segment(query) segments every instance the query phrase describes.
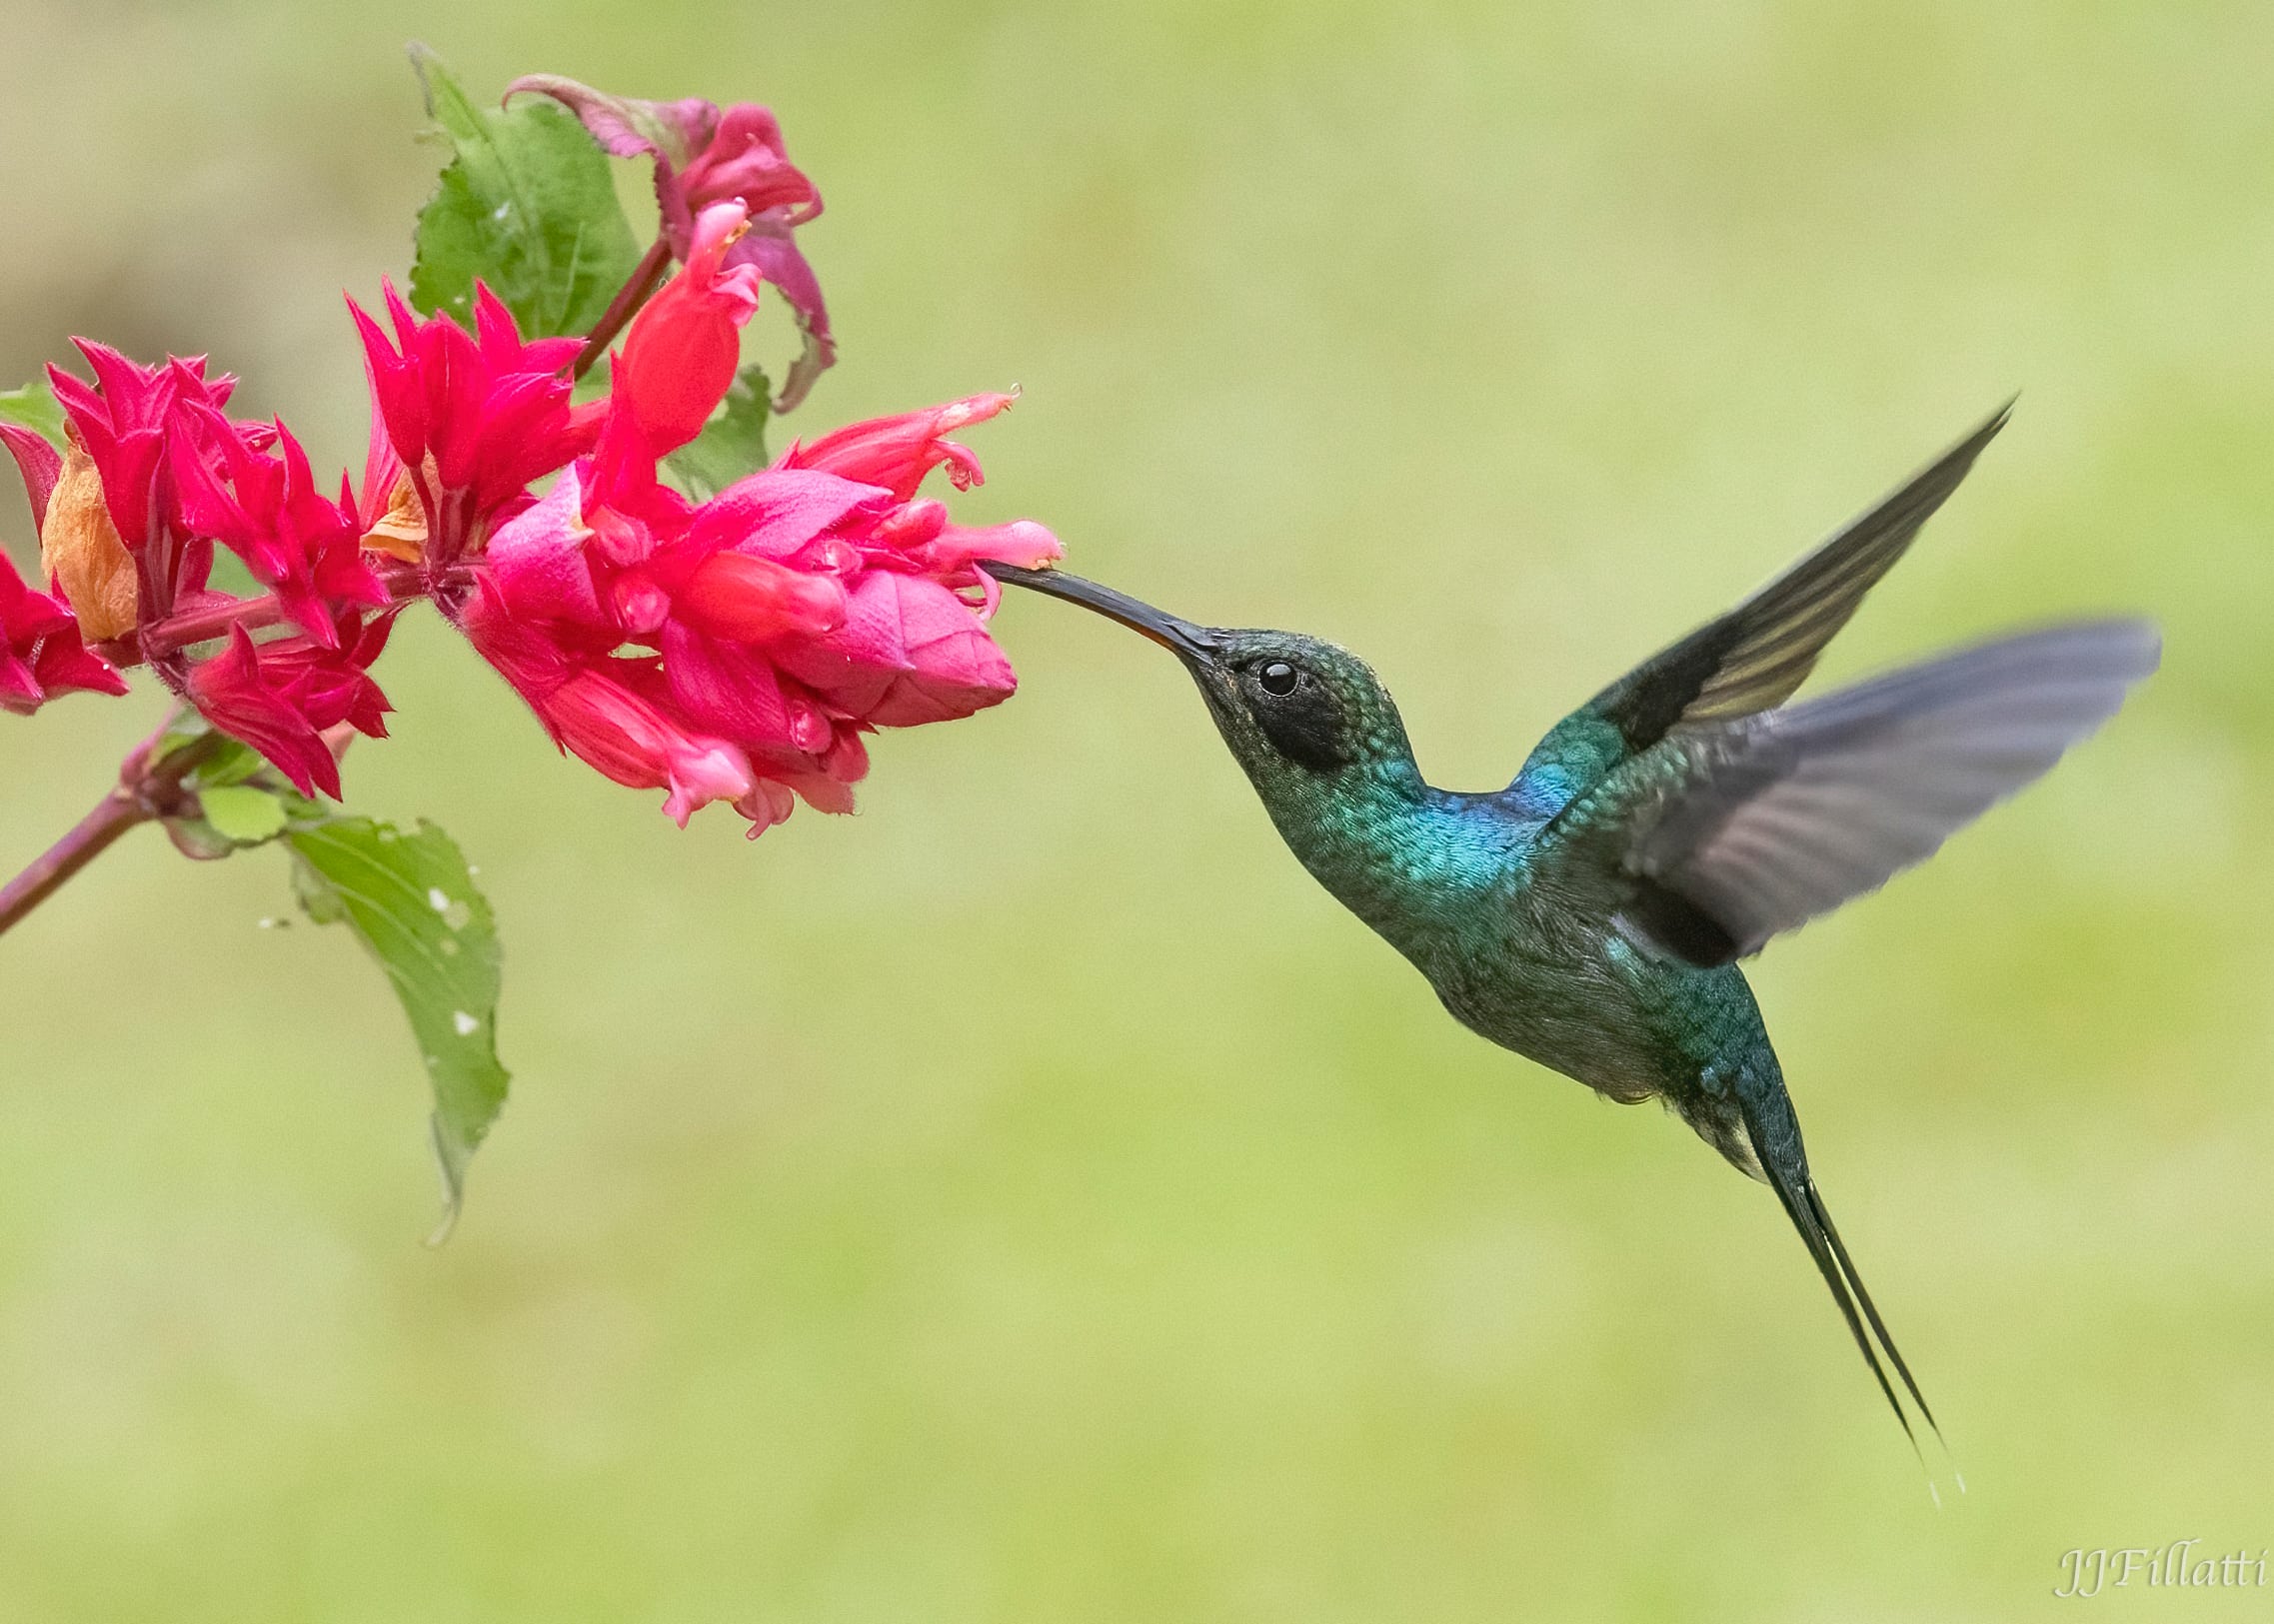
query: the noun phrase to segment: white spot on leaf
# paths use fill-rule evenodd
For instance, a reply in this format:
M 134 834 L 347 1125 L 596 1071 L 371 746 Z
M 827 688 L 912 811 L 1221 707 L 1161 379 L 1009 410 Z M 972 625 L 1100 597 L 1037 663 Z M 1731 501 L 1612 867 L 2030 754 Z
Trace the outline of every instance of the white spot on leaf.
M 453 1011 L 453 1023 L 458 1033 L 463 1037 L 471 1036 L 479 1030 L 481 1022 L 473 1015 L 463 1010 Z

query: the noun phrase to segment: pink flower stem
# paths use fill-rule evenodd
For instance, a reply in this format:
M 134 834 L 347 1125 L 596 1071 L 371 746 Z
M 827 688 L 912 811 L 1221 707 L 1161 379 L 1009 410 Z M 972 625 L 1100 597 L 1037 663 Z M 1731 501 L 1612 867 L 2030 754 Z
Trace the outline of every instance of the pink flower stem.
M 167 723 L 129 753 L 122 764 L 118 782 L 89 812 L 43 854 L 0 888 L 0 933 L 4 933 L 135 825 L 174 813 L 183 807 L 183 779 L 215 749 L 219 736 L 207 735 L 158 759 L 155 754 L 174 720 L 170 715 Z
M 106 655 L 115 647 L 122 658 L 114 658 L 114 664 L 129 665 L 175 653 L 205 641 L 225 636 L 232 628 L 242 627 L 250 631 L 273 625 L 282 619 L 282 608 L 272 595 L 236 602 L 200 613 L 176 616 L 154 624 L 138 635 L 104 647 Z
M 668 240 L 659 237 L 620 290 L 590 334 L 572 369 L 573 378 L 582 379 L 606 352 L 608 347 L 654 291 L 670 267 L 673 255 Z
M 130 668 L 227 635 L 232 628 L 242 627 L 251 632 L 281 622 L 284 611 L 273 596 L 266 595 L 160 621 L 140 632 L 95 646 L 97 651 L 119 668 Z M 382 584 L 389 590 L 391 604 L 400 605 L 428 596 L 429 585 L 416 566 L 398 563 L 381 567 L 378 572 Z M 444 579 L 453 585 L 470 585 L 474 578 L 471 568 L 461 567 L 444 573 Z

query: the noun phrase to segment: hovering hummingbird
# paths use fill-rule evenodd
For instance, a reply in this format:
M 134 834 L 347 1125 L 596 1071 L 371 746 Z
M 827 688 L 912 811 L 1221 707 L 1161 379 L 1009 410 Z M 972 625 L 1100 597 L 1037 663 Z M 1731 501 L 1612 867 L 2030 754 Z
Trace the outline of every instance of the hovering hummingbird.
M 1879 1352 L 1931 1428 L 1934 1418 L 1854 1266 L 1812 1177 L 1782 1072 L 1737 959 L 1930 855 L 1948 835 L 2041 775 L 2110 716 L 2159 661 L 2158 633 L 2137 619 L 2067 623 L 1961 650 L 1798 705 L 1786 705 L 1824 650 L 2005 423 L 2010 403 L 1899 489 L 1747 600 L 1641 663 L 1550 730 L 1503 791 L 1454 794 L 1423 782 L 1391 696 L 1363 662 L 1335 645 L 1292 632 L 1203 628 L 1067 573 L 988 566 L 1001 580 L 1084 605 L 1169 649 L 1191 674 L 1220 733 L 1292 852 L 1324 887 L 1414 964 L 1460 1023 L 1623 1104 L 1658 1097 L 1733 1165 L 1775 1190 L 1906 1435 L 1915 1436 Z

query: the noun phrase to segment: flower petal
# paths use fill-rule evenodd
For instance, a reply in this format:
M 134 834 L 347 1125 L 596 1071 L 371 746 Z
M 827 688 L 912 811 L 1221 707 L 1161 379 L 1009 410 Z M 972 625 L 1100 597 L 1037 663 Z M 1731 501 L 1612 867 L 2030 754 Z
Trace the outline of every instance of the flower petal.
M 243 627 L 234 627 L 225 651 L 189 668 L 189 698 L 214 727 L 258 751 L 306 796 L 320 789 L 337 801 L 341 790 L 337 760 L 308 720 L 264 680 L 258 652 Z
M 43 526 L 52 492 L 62 472 L 63 460 L 53 445 L 37 432 L 11 424 L 0 423 L 0 438 L 15 460 L 24 483 L 35 524 Z
M 948 589 L 924 578 L 877 570 L 867 575 L 853 592 L 846 626 L 828 637 L 782 647 L 776 656 L 783 669 L 815 689 L 842 712 L 875 727 L 905 727 L 965 717 L 1003 701 L 1016 690 L 1016 675 L 976 615 Z

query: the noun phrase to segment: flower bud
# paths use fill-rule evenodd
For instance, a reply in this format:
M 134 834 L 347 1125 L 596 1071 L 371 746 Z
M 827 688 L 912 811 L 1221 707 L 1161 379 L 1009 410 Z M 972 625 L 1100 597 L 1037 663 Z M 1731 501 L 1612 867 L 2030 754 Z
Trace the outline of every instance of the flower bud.
M 720 203 L 702 213 L 686 268 L 654 297 L 634 321 L 615 369 L 616 388 L 652 457 L 660 458 L 695 439 L 730 389 L 739 365 L 740 332 L 756 309 L 760 278 L 750 266 L 725 270 L 722 257 L 748 226 L 740 206 Z

